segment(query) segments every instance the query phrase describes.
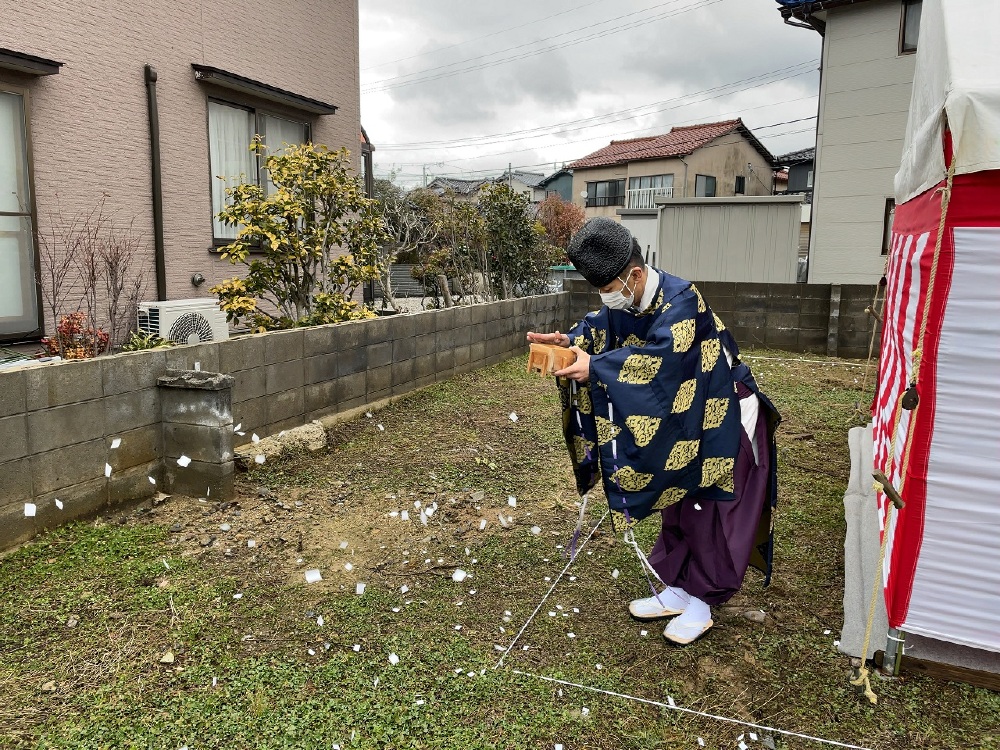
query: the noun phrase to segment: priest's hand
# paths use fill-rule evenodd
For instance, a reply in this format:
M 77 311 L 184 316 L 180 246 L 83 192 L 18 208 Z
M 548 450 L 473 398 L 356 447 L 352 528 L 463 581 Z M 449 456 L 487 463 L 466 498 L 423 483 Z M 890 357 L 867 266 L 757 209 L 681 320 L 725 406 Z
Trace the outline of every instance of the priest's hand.
M 569 347 L 570 343 L 569 337 L 565 334 L 556 331 L 555 333 L 543 333 L 527 332 L 527 340 L 532 343 L 549 344 L 564 347 Z
M 575 353 L 577 358 L 573 364 L 563 369 L 552 373 L 557 377 L 565 377 L 573 380 L 579 383 L 586 383 L 589 381 L 590 355 L 578 347 L 574 346 L 569 349 Z

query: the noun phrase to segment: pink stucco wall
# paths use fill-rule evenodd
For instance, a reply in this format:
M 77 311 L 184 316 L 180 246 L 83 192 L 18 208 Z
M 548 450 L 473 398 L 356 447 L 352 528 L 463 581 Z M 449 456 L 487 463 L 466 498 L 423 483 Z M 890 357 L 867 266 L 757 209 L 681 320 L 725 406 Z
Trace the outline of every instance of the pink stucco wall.
M 335 148 L 347 146 L 359 165 L 359 123 L 358 0 L 90 0 L 85 4 L 68 0 L 0 0 L 0 46 L 65 63 L 58 74 L 34 79 L 0 71 L 0 81 L 29 89 L 36 202 L 41 232 L 58 201 L 64 215 L 93 208 L 103 193 L 108 195 L 106 206 L 125 222 L 133 220 L 146 239 L 150 299 L 154 298 L 152 213 L 148 121 L 143 66 L 150 63 L 157 71 L 162 159 L 167 286 L 168 298 L 208 296 L 208 287 L 238 271 L 209 252 L 212 238 L 207 102 L 209 95 L 250 105 L 265 104 L 196 82 L 191 63 L 208 65 L 340 107 L 334 115 L 308 116 L 267 103 L 267 109 L 311 122 L 314 141 Z M 189 278 L 199 271 L 208 281 L 196 289 Z

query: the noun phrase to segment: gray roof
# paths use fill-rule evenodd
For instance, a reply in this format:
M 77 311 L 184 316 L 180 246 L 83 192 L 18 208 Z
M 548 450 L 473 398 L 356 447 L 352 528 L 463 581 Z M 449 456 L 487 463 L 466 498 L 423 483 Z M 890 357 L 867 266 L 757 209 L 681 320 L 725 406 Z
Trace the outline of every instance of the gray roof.
M 815 160 L 815 147 L 792 152 L 775 157 L 775 164 L 779 166 L 787 166 Z
M 470 180 L 444 177 L 437 177 L 428 184 L 428 189 L 444 192 L 450 191 L 462 195 L 470 195 L 475 193 L 484 185 L 488 183 L 488 180 L 478 179 L 474 179 Z
M 525 172 L 514 170 L 511 174 L 512 178 L 521 182 L 529 187 L 534 188 L 540 187 L 545 178 L 545 174 L 539 173 Z M 505 171 L 501 176 L 495 179 L 495 182 L 506 182 L 509 174 Z

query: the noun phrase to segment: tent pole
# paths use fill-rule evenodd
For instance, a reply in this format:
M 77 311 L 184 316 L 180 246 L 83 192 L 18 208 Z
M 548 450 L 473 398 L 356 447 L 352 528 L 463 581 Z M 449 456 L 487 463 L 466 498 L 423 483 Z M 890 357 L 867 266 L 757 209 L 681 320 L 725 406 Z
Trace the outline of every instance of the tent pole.
M 895 628 L 889 628 L 884 655 L 882 672 L 886 675 L 895 677 L 899 675 L 900 661 L 900 657 L 902 653 L 905 634 L 901 631 Z

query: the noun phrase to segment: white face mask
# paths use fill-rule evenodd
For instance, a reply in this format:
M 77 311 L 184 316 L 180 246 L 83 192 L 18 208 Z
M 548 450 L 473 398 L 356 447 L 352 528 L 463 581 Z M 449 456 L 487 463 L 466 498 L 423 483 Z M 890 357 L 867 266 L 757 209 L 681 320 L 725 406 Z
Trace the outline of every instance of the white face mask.
M 604 305 L 611 309 L 621 310 L 625 310 L 635 306 L 635 288 L 629 289 L 626 281 L 618 278 L 624 285 L 622 289 L 611 292 L 599 292 Z M 630 295 L 625 297 L 626 290 Z

